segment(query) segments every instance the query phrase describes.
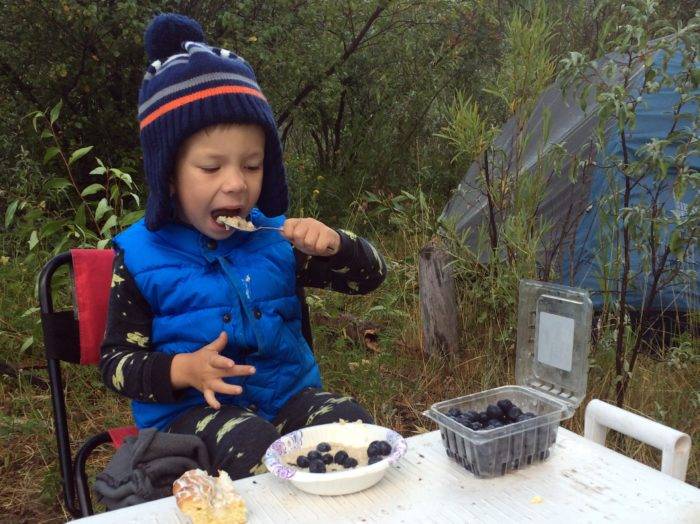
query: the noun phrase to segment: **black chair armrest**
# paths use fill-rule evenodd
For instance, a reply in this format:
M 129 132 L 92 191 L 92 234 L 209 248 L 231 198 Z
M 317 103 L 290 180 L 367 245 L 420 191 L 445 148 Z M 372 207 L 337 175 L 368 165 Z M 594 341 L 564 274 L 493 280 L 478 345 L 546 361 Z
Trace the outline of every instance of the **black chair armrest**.
M 77 490 L 78 503 L 83 517 L 91 516 L 94 513 L 92 507 L 91 500 L 85 467 L 89 457 L 95 449 L 101 445 L 111 442 L 111 438 L 108 432 L 103 432 L 88 439 L 77 452 L 74 465 L 74 473 Z

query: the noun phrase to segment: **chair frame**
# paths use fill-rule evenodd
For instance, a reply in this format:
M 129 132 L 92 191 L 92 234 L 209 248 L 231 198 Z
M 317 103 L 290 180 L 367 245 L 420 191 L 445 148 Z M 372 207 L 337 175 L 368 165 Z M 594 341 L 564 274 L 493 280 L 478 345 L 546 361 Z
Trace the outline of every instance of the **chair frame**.
M 584 426 L 584 437 L 605 447 L 607 432 L 611 429 L 661 450 L 662 454 L 661 471 L 680 480 L 685 481 L 692 443 L 689 435 L 652 420 L 597 399 L 592 399 L 586 407 Z
M 70 252 L 64 252 L 51 259 L 42 269 L 39 279 L 39 296 L 42 324 L 44 331 L 45 349 L 52 401 L 54 423 L 59 459 L 64 502 L 71 515 L 77 518 L 93 514 L 85 468 L 88 457 L 99 446 L 112 440 L 108 432 L 103 432 L 91 438 L 81 446 L 73 459 L 71 452 L 66 407 L 61 370 L 61 361 L 80 364 L 79 346 L 75 346 L 79 336 L 76 312 L 75 290 L 72 285 L 73 301 L 74 307 L 73 311 L 56 311 L 53 306 L 52 289 L 52 278 L 56 271 L 65 265 L 69 268 L 71 284 L 73 280 L 72 256 Z M 67 341 L 56 341 L 55 337 L 57 330 L 66 335 Z
M 102 445 L 113 442 L 112 436 L 107 430 L 88 439 L 79 449 L 74 458 L 71 453 L 71 445 L 61 370 L 61 361 L 80 365 L 79 334 L 76 293 L 75 289 L 72 256 L 69 251 L 60 253 L 47 262 L 42 269 L 39 278 L 39 299 L 50 388 L 64 502 L 71 515 L 76 518 L 89 516 L 94 514 L 86 471 L 87 460 L 96 449 Z M 53 306 L 52 291 L 52 280 L 55 272 L 64 266 L 68 266 L 71 288 L 73 309 L 66 311 L 56 311 Z M 313 352 L 313 342 L 308 308 L 302 286 L 296 289 L 302 306 L 302 332 Z

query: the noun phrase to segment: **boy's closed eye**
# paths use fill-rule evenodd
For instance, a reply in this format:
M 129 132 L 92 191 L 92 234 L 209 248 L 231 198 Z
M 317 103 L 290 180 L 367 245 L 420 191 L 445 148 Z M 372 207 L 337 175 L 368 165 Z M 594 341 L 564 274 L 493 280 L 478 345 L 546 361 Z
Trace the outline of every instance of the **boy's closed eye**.
M 198 168 L 208 173 L 213 173 L 217 172 L 220 168 L 220 166 L 210 166 L 212 167 L 205 166 L 201 166 Z M 262 165 L 247 165 L 243 167 L 247 171 L 253 172 L 257 172 L 262 169 Z

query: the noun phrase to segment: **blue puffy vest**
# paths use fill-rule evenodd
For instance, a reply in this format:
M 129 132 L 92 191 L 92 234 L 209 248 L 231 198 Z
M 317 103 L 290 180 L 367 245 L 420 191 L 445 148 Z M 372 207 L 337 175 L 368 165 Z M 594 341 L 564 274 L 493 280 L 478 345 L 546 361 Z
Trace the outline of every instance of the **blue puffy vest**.
M 126 266 L 153 312 L 151 347 L 155 350 L 171 354 L 195 351 L 214 340 L 222 330 L 228 334 L 228 343 L 222 354 L 238 363 L 256 366 L 256 372 L 253 376 L 226 378 L 227 383 L 242 385 L 242 395 L 216 395 L 221 403 L 255 410 L 259 416 L 271 421 L 289 399 L 306 387 L 321 387 L 320 373 L 312 352 L 301 332 L 301 305 L 296 294 L 295 275 L 295 259 L 291 244 L 276 231 L 236 232 L 224 240 L 215 242 L 187 224 L 171 223 L 154 232 L 148 231 L 142 219 L 113 239 L 116 249 L 123 250 Z M 134 421 L 139 428 L 156 427 L 162 430 L 178 415 L 190 407 L 205 404 L 204 396 L 193 387 L 181 391 L 178 402 L 169 404 L 132 401 Z M 284 216 L 269 218 L 254 208 L 250 219 L 257 225 L 282 226 Z

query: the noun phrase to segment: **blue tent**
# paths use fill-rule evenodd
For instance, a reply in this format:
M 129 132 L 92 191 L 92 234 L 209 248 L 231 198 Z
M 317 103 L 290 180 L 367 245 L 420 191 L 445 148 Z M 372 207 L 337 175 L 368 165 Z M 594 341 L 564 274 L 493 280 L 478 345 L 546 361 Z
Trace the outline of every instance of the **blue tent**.
M 540 264 L 555 268 L 561 283 L 589 289 L 595 307 L 599 308 L 603 301 L 602 289 L 615 292 L 619 275 L 611 275 L 607 281 L 600 268 L 610 259 L 611 253 L 602 252 L 601 236 L 607 229 L 602 224 L 601 198 L 612 190 L 611 179 L 622 190 L 624 186 L 621 174 L 611 177 L 604 161 L 614 155 L 622 156 L 620 133 L 613 118 L 605 126 L 605 150 L 596 151 L 594 134 L 598 124 L 597 105 L 592 87 L 585 112 L 579 107 L 577 91 L 563 94 L 560 85 L 554 84 L 541 95 L 525 126 L 525 136 L 529 136 L 520 159 L 520 172 L 527 174 L 543 167 L 539 164 L 555 147 L 566 151 L 564 163 L 550 170 L 538 214 L 551 226 L 543 243 Z M 480 158 L 472 164 L 443 211 L 441 219 L 452 224 L 468 245 L 476 248 L 479 231 L 488 227 L 488 204 L 481 180 L 484 168 L 484 159 Z M 654 93 L 644 94 L 636 110 L 636 126 L 626 131 L 627 150 L 634 156 L 641 146 L 656 138 L 665 139 L 674 124 L 674 111 L 681 96 L 668 87 Z M 697 244 L 687 252 L 683 262 L 670 260 L 683 270 L 670 286 L 665 286 L 652 305 L 653 310 L 686 312 L 699 310 L 700 300 Z M 513 142 L 517 131 L 516 120 L 512 117 L 492 144 L 492 150 L 499 151 L 489 166 L 492 172 L 513 170 Z M 631 307 L 639 309 L 650 286 L 650 274 L 644 265 L 640 251 L 631 252 L 632 279 L 628 302 Z M 668 184 L 659 196 L 665 213 L 686 214 L 689 202 L 698 197 L 696 192 L 689 189 L 676 201 L 672 190 L 677 174 L 672 166 L 668 172 Z M 674 128 L 692 131 L 697 138 L 698 106 L 696 100 L 683 104 L 680 119 Z M 667 73 L 675 76 L 683 71 L 680 51 L 671 56 L 661 50 L 654 57 L 652 67 L 660 71 L 663 60 L 668 60 Z M 633 189 L 631 206 L 651 201 L 643 182 Z M 632 86 L 637 89 L 642 85 L 647 67 L 641 62 L 633 69 Z M 610 54 L 597 61 L 599 74 L 607 62 L 613 60 L 626 65 L 626 57 Z M 690 157 L 688 164 L 696 172 L 700 170 L 700 157 Z M 675 153 L 667 147 L 666 155 Z M 481 252 L 482 259 L 490 254 Z M 569 176 L 573 169 L 575 177 Z

